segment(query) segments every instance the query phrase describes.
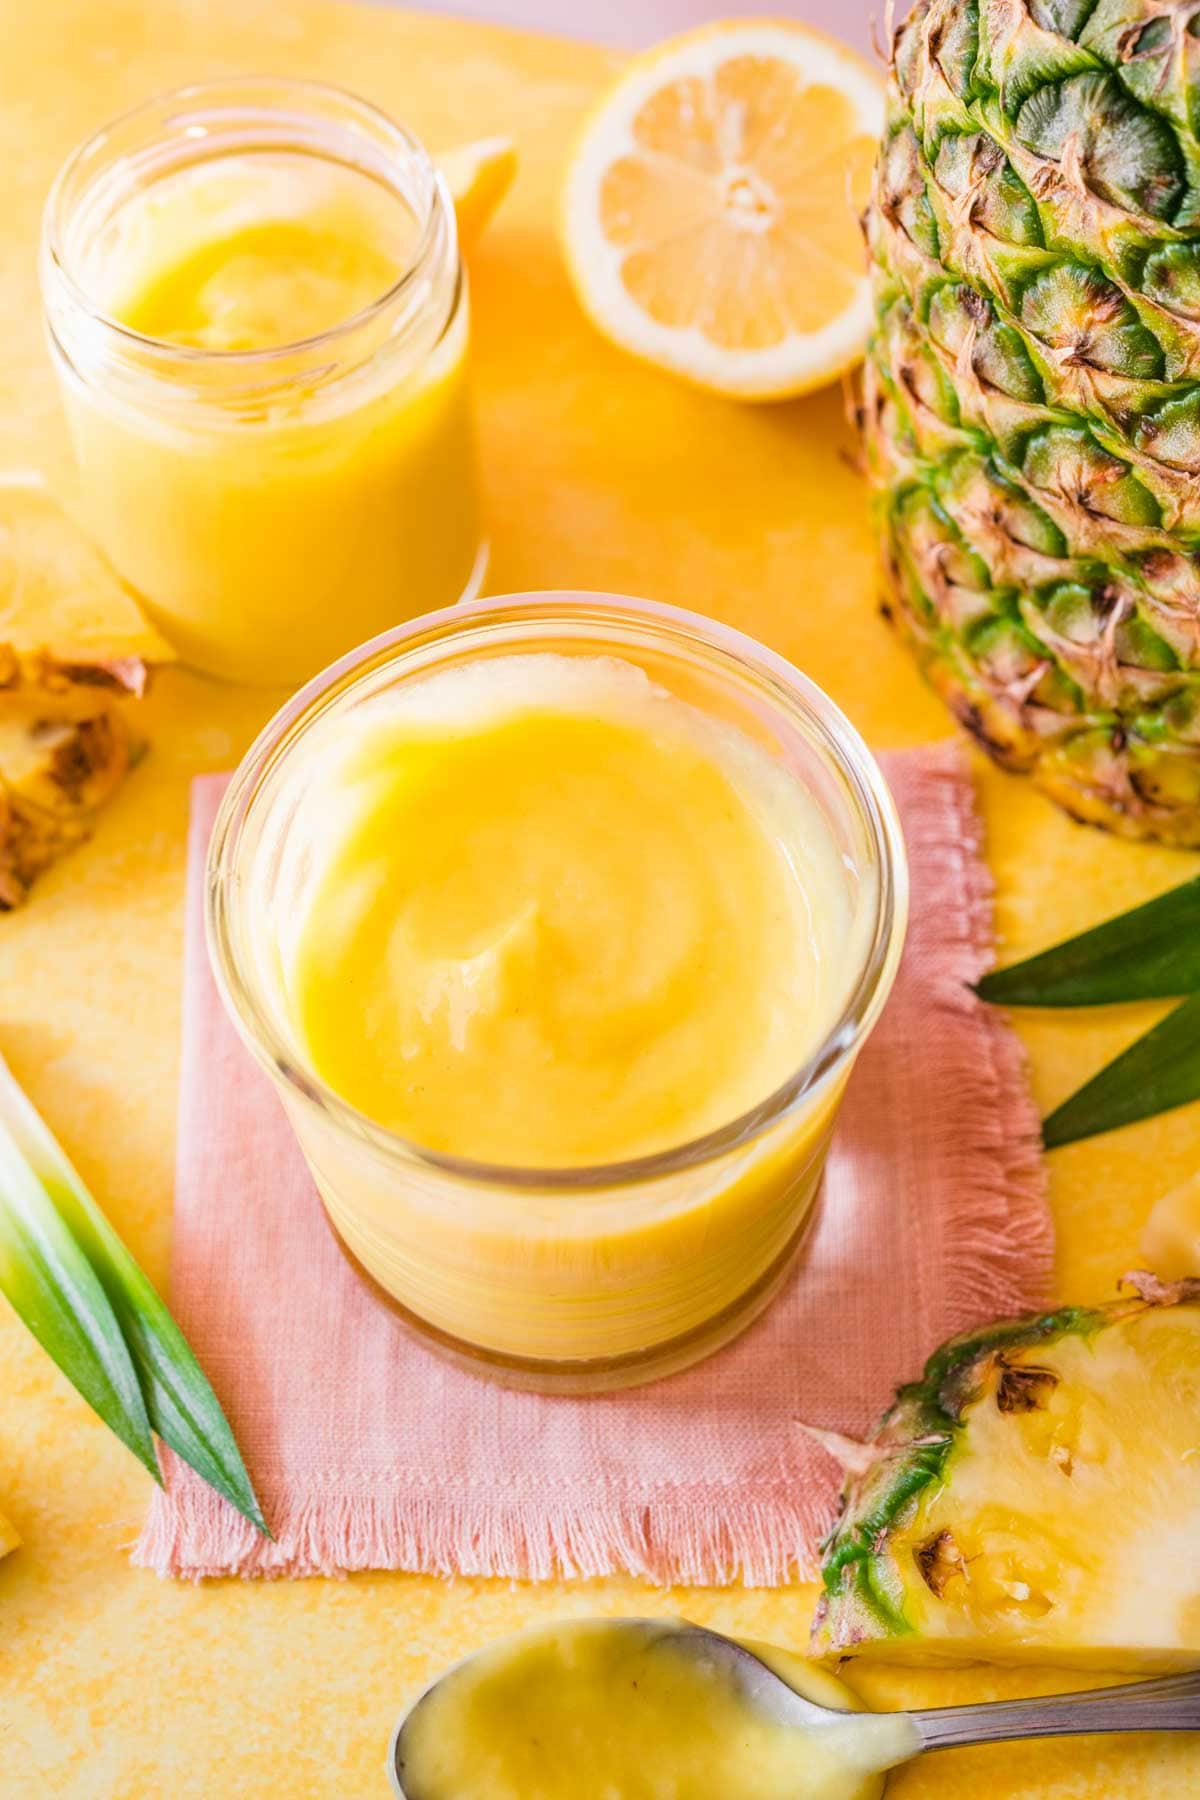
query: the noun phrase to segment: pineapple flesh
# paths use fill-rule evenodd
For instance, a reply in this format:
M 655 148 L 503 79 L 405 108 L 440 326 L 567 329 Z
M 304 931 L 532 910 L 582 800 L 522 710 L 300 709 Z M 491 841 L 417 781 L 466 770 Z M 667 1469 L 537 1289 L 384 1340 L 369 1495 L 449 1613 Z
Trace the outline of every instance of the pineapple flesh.
M 864 434 L 892 600 L 890 607 L 935 688 L 996 760 L 1031 777 L 1077 818 L 1135 836 L 1200 846 L 1200 6 L 1190 0 L 920 0 L 895 33 L 887 120 L 867 223 L 878 307 L 863 391 Z
M 1200 1170 L 1177 1187 L 1164 1194 L 1155 1204 L 1148 1218 L 1140 1240 L 1141 1251 L 1156 1270 L 1169 1278 L 1200 1275 Z
M 0 913 L 22 906 L 35 880 L 56 861 L 90 836 L 98 810 L 112 795 L 143 752 L 143 744 L 116 704 L 143 694 L 149 677 L 146 665 L 136 658 L 58 660 L 43 651 L 21 656 L 11 645 L 0 641 Z
M 998 1324 L 946 1344 L 929 1359 L 922 1380 L 900 1390 L 859 1472 L 849 1479 L 841 1517 L 824 1548 L 824 1592 L 813 1627 L 813 1650 L 824 1656 L 867 1655 L 911 1663 L 981 1660 L 1151 1671 L 1200 1665 L 1200 1279 L 1169 1284 L 1141 1273 L 1127 1278 L 1135 1293 L 1104 1308 L 1064 1308 L 1046 1316 Z
M 128 717 L 128 703 L 145 693 L 152 663 L 170 659 L 169 646 L 147 622 L 75 520 L 35 473 L 0 472 L 0 913 L 23 905 L 33 883 L 47 868 L 90 835 L 99 809 L 118 787 L 145 747 Z

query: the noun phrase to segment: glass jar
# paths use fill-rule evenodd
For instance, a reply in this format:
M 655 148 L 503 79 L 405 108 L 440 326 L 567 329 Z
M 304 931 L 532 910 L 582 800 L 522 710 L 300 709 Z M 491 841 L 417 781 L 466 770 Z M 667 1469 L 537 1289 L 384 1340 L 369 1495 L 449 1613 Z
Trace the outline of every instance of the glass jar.
M 484 558 L 467 368 L 468 303 L 452 201 L 425 151 L 409 133 L 359 98 L 313 84 L 251 78 L 180 89 L 112 123 L 74 153 L 56 180 L 45 211 L 40 271 L 48 336 L 77 458 L 85 512 L 97 541 L 188 663 L 228 679 L 293 686 L 354 645 L 403 620 L 479 591 Z M 225 232 L 239 250 L 240 303 L 278 327 L 267 347 L 227 348 L 220 287 L 205 333 L 155 334 L 139 298 L 193 258 L 209 256 Z M 305 266 L 307 209 L 349 237 L 362 269 L 380 268 L 391 285 L 317 333 L 285 341 L 340 269 Z M 281 269 L 253 232 L 282 223 L 287 259 Z
M 211 842 L 206 893 L 210 955 L 225 1003 L 245 1041 L 277 1085 L 339 1242 L 358 1268 L 425 1340 L 444 1353 L 508 1384 L 579 1392 L 630 1384 L 685 1366 L 732 1338 L 766 1305 L 790 1271 L 809 1224 L 840 1099 L 855 1059 L 891 988 L 903 942 L 908 879 L 900 828 L 881 774 L 859 737 L 831 702 L 787 662 L 734 630 L 672 608 L 597 594 L 530 594 L 443 612 L 386 635 L 343 660 L 290 700 L 247 754 L 225 797 Z M 752 738 L 816 803 L 833 836 L 846 876 L 851 930 L 839 1014 L 812 1056 L 760 1104 L 702 1138 L 624 1163 L 562 1169 L 493 1166 L 423 1149 L 356 1111 L 311 1067 L 289 1016 L 283 945 L 320 871 L 309 838 L 297 822 L 316 773 L 358 710 L 436 671 L 545 651 L 568 656 L 615 656 L 640 668 L 658 685 Z

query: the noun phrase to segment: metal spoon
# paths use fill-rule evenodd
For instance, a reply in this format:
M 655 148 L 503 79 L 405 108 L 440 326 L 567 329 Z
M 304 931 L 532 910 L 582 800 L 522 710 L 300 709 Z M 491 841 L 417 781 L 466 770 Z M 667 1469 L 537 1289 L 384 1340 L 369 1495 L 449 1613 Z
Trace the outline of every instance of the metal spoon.
M 849 1766 L 867 1775 L 893 1767 L 925 1752 L 1013 1739 L 1114 1732 L 1200 1730 L 1200 1670 L 1134 1683 L 1035 1698 L 889 1713 L 851 1713 L 821 1705 L 796 1692 L 755 1653 L 722 1634 L 681 1620 L 613 1619 L 586 1622 L 635 1634 L 645 1641 L 672 1638 L 672 1649 L 696 1658 L 727 1679 L 747 1703 L 780 1725 L 844 1742 Z M 419 1792 L 404 1785 L 407 1730 L 433 1691 L 475 1659 L 470 1657 L 447 1672 L 420 1696 L 397 1725 L 389 1751 L 388 1770 L 398 1800 L 424 1800 Z

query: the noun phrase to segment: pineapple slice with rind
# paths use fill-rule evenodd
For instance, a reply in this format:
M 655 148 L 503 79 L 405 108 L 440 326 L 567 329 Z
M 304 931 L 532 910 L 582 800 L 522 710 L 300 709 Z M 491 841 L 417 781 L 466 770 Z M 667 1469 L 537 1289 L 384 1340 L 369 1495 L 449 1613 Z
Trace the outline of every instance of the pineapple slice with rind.
M 813 1626 L 813 1651 L 826 1656 L 868 1655 L 912 1663 L 979 1660 L 1147 1670 L 1200 1665 L 1200 1279 L 1169 1284 L 1139 1273 L 1126 1278 L 1134 1293 L 1104 1308 L 1068 1307 L 1040 1317 L 1004 1322 L 947 1343 L 930 1358 L 921 1380 L 900 1390 L 860 1470 L 847 1483 L 841 1517 L 824 1547 L 824 1592 Z
M 10 644 L 21 654 L 45 648 L 54 658 L 82 663 L 122 660 L 156 664 L 173 660 L 173 651 L 151 624 L 72 514 L 34 470 L 0 471 L 0 643 Z
M 144 747 L 116 702 L 144 693 L 151 664 L 170 659 L 172 653 L 75 520 L 34 471 L 0 472 L 0 913 L 21 905 L 37 875 L 90 834 L 97 808 L 111 795 Z
M 148 677 L 146 666 L 138 657 L 66 660 L 41 652 L 21 656 L 10 644 L 0 643 L 0 913 L 21 906 L 38 875 L 90 835 L 98 808 L 111 796 L 145 747 L 114 702 L 143 694 Z

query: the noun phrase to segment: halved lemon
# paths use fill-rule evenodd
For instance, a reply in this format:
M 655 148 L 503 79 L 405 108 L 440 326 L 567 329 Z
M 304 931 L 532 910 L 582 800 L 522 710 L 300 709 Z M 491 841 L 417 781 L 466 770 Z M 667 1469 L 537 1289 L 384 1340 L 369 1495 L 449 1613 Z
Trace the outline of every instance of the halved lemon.
M 871 67 L 835 40 L 797 23 L 740 21 L 706 27 L 668 41 L 633 61 L 587 119 L 567 169 L 563 200 L 563 237 L 568 267 L 581 303 L 598 328 L 621 346 L 702 386 L 747 399 L 782 398 L 821 385 L 854 363 L 862 353 L 870 322 L 870 293 L 858 216 L 867 199 L 871 168 L 883 121 L 883 86 Z

